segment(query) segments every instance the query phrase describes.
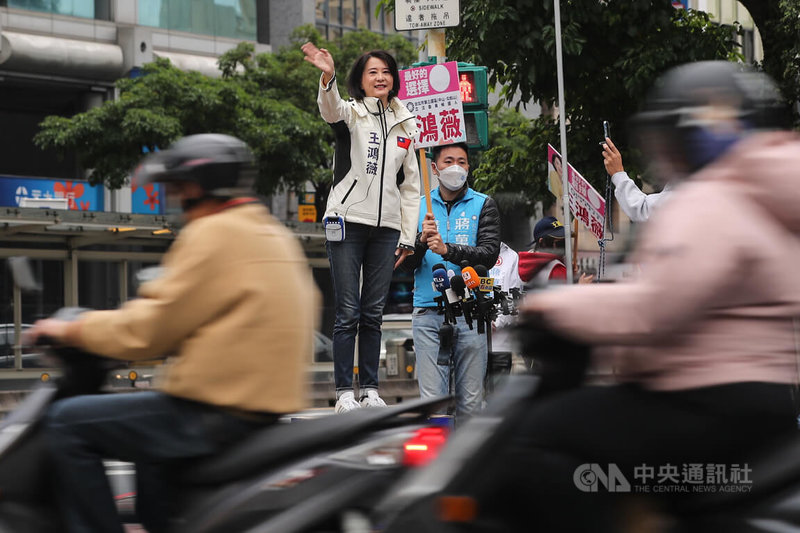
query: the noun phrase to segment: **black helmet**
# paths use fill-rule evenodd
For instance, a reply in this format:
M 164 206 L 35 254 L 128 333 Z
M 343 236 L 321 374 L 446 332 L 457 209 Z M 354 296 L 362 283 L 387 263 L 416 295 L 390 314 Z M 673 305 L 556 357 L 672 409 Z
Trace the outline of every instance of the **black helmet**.
M 138 187 L 154 182 L 193 182 L 199 184 L 209 196 L 222 197 L 232 197 L 252 192 L 256 172 L 253 161 L 253 154 L 244 142 L 232 136 L 221 134 L 197 134 L 181 138 L 165 150 L 152 153 L 145 158 L 134 173 L 133 179 Z
M 765 74 L 729 61 L 700 61 L 675 67 L 659 78 L 646 101 L 644 110 L 633 118 L 634 139 L 646 137 L 661 149 L 671 150 L 673 156 L 683 160 L 687 171 L 695 171 L 714 160 L 749 131 L 781 128 L 786 126 L 786 108 L 775 83 Z M 648 147 L 645 143 L 643 150 L 647 156 Z

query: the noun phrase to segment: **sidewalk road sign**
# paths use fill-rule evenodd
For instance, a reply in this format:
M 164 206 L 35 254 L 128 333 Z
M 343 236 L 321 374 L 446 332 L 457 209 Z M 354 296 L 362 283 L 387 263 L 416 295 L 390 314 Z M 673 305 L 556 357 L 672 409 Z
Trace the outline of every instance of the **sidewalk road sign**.
M 395 0 L 395 29 L 399 31 L 408 30 L 420 30 L 451 27 L 457 27 L 460 23 L 460 0 Z

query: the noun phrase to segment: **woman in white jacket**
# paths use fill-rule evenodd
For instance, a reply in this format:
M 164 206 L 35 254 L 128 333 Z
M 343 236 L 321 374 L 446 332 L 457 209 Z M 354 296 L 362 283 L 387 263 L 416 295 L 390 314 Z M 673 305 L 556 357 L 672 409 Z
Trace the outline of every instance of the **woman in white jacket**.
M 346 82 L 351 99 L 345 102 L 339 95 L 333 59 L 328 51 L 306 42 L 302 48 L 306 60 L 322 71 L 317 102 L 322 116 L 331 126 L 336 136 L 333 184 L 329 195 L 324 219 L 334 292 L 336 313 L 333 336 L 334 374 L 337 398 L 336 411 L 341 412 L 364 406 L 385 406 L 378 393 L 378 371 L 383 310 L 393 271 L 414 249 L 420 200 L 419 171 L 414 149 L 413 137 L 417 132 L 416 119 L 398 99 L 399 76 L 396 60 L 386 51 L 370 51 L 357 59 Z M 353 386 L 353 359 L 357 334 L 359 341 L 359 369 L 360 403 L 355 400 Z

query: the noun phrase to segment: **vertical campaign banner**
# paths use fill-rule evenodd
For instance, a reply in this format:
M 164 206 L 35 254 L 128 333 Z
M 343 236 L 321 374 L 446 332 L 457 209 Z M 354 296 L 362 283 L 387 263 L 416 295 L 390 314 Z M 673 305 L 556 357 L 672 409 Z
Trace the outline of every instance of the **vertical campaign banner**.
M 567 170 L 570 211 L 597 239 L 602 239 L 604 235 L 606 204 L 605 200 L 578 171 L 569 164 Z M 559 198 L 562 194 L 561 177 L 562 173 L 561 160 L 561 155 L 555 150 L 553 146 L 548 144 L 548 186 L 551 192 Z
M 86 211 L 102 211 L 104 207 L 104 187 L 91 185 L 86 182 L 80 181 L 44 179 L 38 178 L 23 178 L 12 176 L 0 176 L 0 205 L 13 207 L 20 206 L 25 198 L 40 200 L 45 200 L 53 198 L 66 198 L 68 209 Z
M 412 114 L 416 115 L 419 132 L 414 141 L 417 149 L 466 141 L 466 131 L 458 75 L 457 61 L 440 64 L 414 67 L 400 71 L 399 98 Z

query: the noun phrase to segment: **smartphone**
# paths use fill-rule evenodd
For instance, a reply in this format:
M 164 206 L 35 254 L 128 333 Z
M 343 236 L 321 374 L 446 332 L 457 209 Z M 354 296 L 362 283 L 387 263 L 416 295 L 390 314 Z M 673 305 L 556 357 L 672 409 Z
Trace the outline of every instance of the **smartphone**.
M 609 122 L 604 120 L 603 123 L 603 139 L 610 138 L 610 127 Z

